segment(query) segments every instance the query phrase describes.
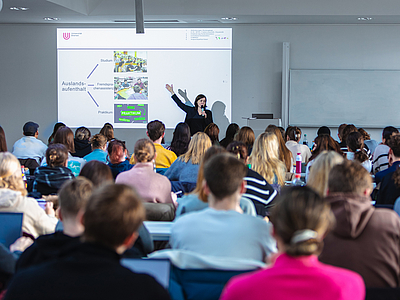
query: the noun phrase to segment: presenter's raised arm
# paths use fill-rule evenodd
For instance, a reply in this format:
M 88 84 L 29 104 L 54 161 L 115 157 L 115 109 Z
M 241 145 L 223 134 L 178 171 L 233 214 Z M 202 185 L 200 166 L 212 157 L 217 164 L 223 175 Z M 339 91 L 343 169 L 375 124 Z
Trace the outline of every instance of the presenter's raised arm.
M 193 108 L 186 105 L 179 99 L 173 90 L 173 84 L 169 85 L 170 84 L 166 84 L 166 89 L 170 92 L 172 96 L 171 96 L 174 101 L 178 106 L 180 108 L 187 113 L 191 110 L 193 110 Z

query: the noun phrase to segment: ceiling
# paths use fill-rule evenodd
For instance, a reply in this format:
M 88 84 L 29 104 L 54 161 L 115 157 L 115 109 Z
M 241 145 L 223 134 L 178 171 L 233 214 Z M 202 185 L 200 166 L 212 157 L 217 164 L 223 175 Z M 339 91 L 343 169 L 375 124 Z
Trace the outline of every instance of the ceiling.
M 394 0 L 259 0 L 143 0 L 145 24 L 282 24 L 400 24 L 400 1 Z M 0 0 L 3 4 L 0 13 L 0 24 L 83 24 L 87 23 L 96 24 L 122 24 L 134 21 L 135 9 L 135 0 Z M 358 17 L 368 17 L 373 19 L 366 21 L 359 21 Z M 10 10 L 14 7 L 29 8 L 26 10 Z M 58 18 L 58 21 L 43 19 L 47 17 Z M 227 17 L 237 20 L 223 20 Z

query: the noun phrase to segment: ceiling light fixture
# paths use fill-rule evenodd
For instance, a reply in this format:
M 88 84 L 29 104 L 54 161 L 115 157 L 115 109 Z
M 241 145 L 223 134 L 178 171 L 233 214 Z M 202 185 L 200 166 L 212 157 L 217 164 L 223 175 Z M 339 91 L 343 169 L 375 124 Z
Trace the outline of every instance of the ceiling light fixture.
M 229 21 L 235 21 L 238 19 L 235 17 L 223 17 L 220 19 L 224 20 Z
M 30 8 L 24 7 L 10 7 L 10 10 L 21 11 L 25 11 L 29 9 Z
M 60 18 L 52 17 L 44 17 L 46 18 L 42 18 L 46 21 L 58 21 L 59 19 Z
M 373 19 L 372 17 L 358 17 L 358 20 L 361 21 L 369 21 Z

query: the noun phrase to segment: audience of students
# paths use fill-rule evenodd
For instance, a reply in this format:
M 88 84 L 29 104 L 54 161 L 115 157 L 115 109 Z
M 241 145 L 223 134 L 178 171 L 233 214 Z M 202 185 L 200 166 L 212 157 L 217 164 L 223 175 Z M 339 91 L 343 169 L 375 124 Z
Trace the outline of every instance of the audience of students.
M 338 142 L 331 138 L 329 127 L 319 127 L 312 154 L 299 143 L 302 133 L 299 127 L 283 128 L 271 125 L 256 140 L 252 128 L 231 124 L 223 143 L 236 139 L 224 148 L 211 145 L 218 143 L 218 126 L 212 122 L 206 129 L 211 138 L 205 132 L 197 132 L 191 139 L 189 126 L 183 122 L 176 126 L 169 152 L 164 146 L 165 125 L 156 119 L 147 125 L 147 138 L 136 142 L 130 165 L 126 143 L 115 139 L 113 126 L 108 123 L 89 141 L 90 131 L 85 127 L 78 128 L 75 133 L 63 123 L 56 123 L 42 166 L 37 165 L 44 155 L 19 160 L 36 163 L 33 190 L 44 195 L 58 193 L 59 211 L 55 213 L 52 201 L 42 209 L 36 200 L 28 197 L 18 159 L 7 151 L 4 132 L 0 126 L 0 211 L 24 213 L 22 232 L 37 241 L 20 256 L 17 269 L 5 299 L 35 298 L 43 300 L 56 297 L 60 299 L 75 298 L 84 294 L 101 298 L 169 299 L 167 292 L 149 277 L 133 273 L 119 265 L 119 257 L 144 257 L 155 249 L 149 233 L 142 223 L 143 219 L 170 221 L 177 217 L 172 226 L 170 244 L 173 250 L 183 250 L 219 259 L 238 260 L 249 259 L 272 264 L 270 268 L 233 279 L 226 287 L 221 299 L 264 299 L 267 290 L 270 299 L 296 299 L 299 294 L 309 299 L 364 299 L 364 284 L 369 288 L 400 287 L 400 218 L 393 210 L 374 208 L 371 204 L 372 179 L 370 175 L 371 163 L 364 139 L 371 140 L 366 130 L 342 123 L 337 134 L 347 152 L 344 158 Z M 390 126 L 383 129 L 382 142 L 374 151 L 375 180 L 378 184 L 377 205 L 391 207 L 400 195 L 400 136 L 396 128 Z M 306 175 L 308 187 L 284 189 L 293 173 L 294 157 L 300 152 L 305 163 L 309 158 Z M 5 268 L 14 267 L 19 252 L 12 253 L 0 244 L 0 277 Z M 30 121 L 24 125 L 24 139 L 36 144 L 39 125 Z M 42 278 L 46 278 L 46 289 L 36 289 Z M 7 281 L 13 273 L 7 273 L 0 283 Z M 72 156 L 92 151 L 81 158 Z M 4 264 L 4 257 L 9 257 L 11 264 Z M 23 252 L 24 247 L 15 246 Z M 320 252 L 320 262 L 316 258 Z
M 204 191 L 208 198 L 209 207 L 200 211 L 184 215 L 176 220 L 172 226 L 170 241 L 172 249 L 176 249 L 189 251 L 204 255 L 217 257 L 251 259 L 265 262 L 269 254 L 276 252 L 276 244 L 270 234 L 269 224 L 259 218 L 242 214 L 239 205 L 240 199 L 245 190 L 245 183 L 243 179 L 247 173 L 247 167 L 231 154 L 223 153 L 214 156 L 204 164 Z
M 334 166 L 330 172 L 328 182 L 328 190 L 326 200 L 330 205 L 337 222 L 336 227 L 324 238 L 324 248 L 319 258 L 322 262 L 355 271 L 362 276 L 367 287 L 396 287 L 400 284 L 399 280 L 400 268 L 399 262 L 400 252 L 400 218 L 393 210 L 374 208 L 371 204 L 372 180 L 370 175 L 361 164 L 347 160 L 341 164 Z
M 73 156 L 82 158 L 92 152 L 92 148 L 90 143 L 91 133 L 89 129 L 85 127 L 80 127 L 76 129 L 75 134 L 74 142 L 75 152 L 71 155 Z
M 71 170 L 67 167 L 68 153 L 68 149 L 62 144 L 57 144 L 53 143 L 47 148 L 46 153 L 46 157 L 47 165 L 38 167 L 35 172 L 34 175 L 35 178 L 33 184 L 32 192 L 36 192 L 42 195 L 51 195 L 56 194 L 61 187 L 65 181 L 69 181 L 75 177 Z
M 321 300 L 363 300 L 365 296 L 365 287 L 361 277 L 354 272 L 340 268 L 329 266 L 319 262 L 317 255 L 322 251 L 324 235 L 333 227 L 335 221 L 329 206 L 318 194 L 305 187 L 294 187 L 282 193 L 280 200 L 272 212 L 271 219 L 273 226 L 273 235 L 277 242 L 279 255 L 271 268 L 235 277 L 229 281 L 222 294 L 220 300 L 238 300 L 242 299 L 255 300 L 269 299 L 278 300 L 300 299 Z
M 84 231 L 81 239 L 84 242 L 69 248 L 68 252 L 61 256 L 56 260 L 27 269 L 15 275 L 8 289 L 5 299 L 76 299 L 80 298 L 93 299 L 170 299 L 167 292 L 155 279 L 148 275 L 135 273 L 124 267 L 120 263 L 120 254 L 132 246 L 138 235 L 137 232 L 145 217 L 144 209 L 139 198 L 132 188 L 124 185 L 111 184 L 102 187 L 94 191 L 87 203 L 83 220 Z
M 101 134 L 96 134 L 90 139 L 91 149 L 92 147 L 92 152 L 83 157 L 87 162 L 94 160 L 100 161 L 104 163 L 107 163 L 107 151 L 106 153 L 107 147 L 107 140 L 105 136 Z

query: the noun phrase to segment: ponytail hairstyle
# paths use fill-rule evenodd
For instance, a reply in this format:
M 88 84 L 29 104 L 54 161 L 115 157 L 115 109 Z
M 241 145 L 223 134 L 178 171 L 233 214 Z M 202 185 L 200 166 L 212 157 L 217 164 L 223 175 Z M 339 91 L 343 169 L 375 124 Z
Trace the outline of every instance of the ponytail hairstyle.
M 48 166 L 50 167 L 54 167 L 65 166 L 65 162 L 67 161 L 68 157 L 68 150 L 65 145 L 57 143 L 57 144 L 52 143 L 54 144 L 50 144 L 46 151 L 46 161 Z
M 150 162 L 154 159 L 155 155 L 155 147 L 153 142 L 149 139 L 139 139 L 136 143 L 134 149 L 135 160 L 140 163 L 143 163 Z
M 96 149 L 103 149 L 103 148 L 107 143 L 107 139 L 104 135 L 100 134 L 97 134 L 93 136 L 90 141 L 93 150 Z
M 109 123 L 105 123 L 103 127 L 100 131 L 99 133 L 103 135 L 107 138 L 108 143 L 109 142 L 114 139 L 114 130 L 113 126 Z
M 273 209 L 271 213 L 270 219 L 274 227 L 275 233 L 284 243 L 286 250 L 286 254 L 295 257 L 309 255 L 317 255 L 321 253 L 323 246 L 323 238 L 328 231 L 333 228 L 335 221 L 335 217 L 331 211 L 329 203 L 322 198 L 314 191 L 308 187 L 291 187 L 282 190 L 277 204 Z
M 354 160 L 358 161 L 361 163 L 369 159 L 368 155 L 364 149 L 364 140 L 361 134 L 357 131 L 353 132 L 352 132 L 347 136 L 346 143 L 351 152 L 354 152 Z
M 295 126 L 291 126 L 293 127 L 289 127 L 286 134 L 289 139 L 289 140 L 299 142 L 301 139 L 302 132 L 300 128 Z

